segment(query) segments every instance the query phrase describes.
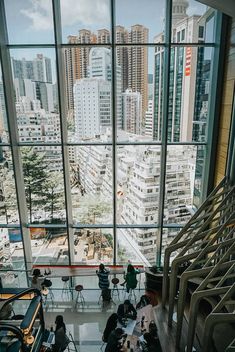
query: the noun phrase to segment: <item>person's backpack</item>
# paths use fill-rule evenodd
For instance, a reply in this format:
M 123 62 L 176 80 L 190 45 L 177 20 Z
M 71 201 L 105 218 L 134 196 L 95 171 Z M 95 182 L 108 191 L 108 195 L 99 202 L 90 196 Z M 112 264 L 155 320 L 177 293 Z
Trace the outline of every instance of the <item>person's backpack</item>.
M 105 301 L 109 302 L 111 299 L 111 289 L 107 288 L 106 288 L 102 290 L 102 295 L 101 293 L 103 301 Z

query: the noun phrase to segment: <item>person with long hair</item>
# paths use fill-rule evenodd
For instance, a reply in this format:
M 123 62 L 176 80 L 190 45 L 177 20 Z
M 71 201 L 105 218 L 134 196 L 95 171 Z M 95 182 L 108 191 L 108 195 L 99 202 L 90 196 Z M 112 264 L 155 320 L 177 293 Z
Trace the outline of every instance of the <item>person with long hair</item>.
M 55 343 L 52 350 L 54 352 L 61 352 L 65 350 L 69 342 L 68 338 L 66 334 L 66 328 L 65 324 L 63 320 L 63 316 L 62 315 L 58 315 L 55 320 L 56 327 L 55 330 Z
M 42 284 L 44 280 L 43 276 L 41 274 L 40 269 L 36 268 L 33 271 L 33 275 L 31 283 L 31 287 L 34 288 L 35 288 L 41 291 L 42 287 Z
M 128 264 L 127 268 L 127 272 L 124 277 L 125 280 L 123 284 L 122 282 L 122 287 L 126 282 L 126 289 L 129 294 L 130 289 L 134 289 L 138 286 L 137 285 L 138 282 L 136 277 L 140 272 L 137 268 L 136 270 L 132 264 Z
M 107 342 L 110 334 L 117 326 L 118 319 L 118 315 L 116 313 L 112 313 L 114 314 L 111 314 L 107 321 L 105 329 L 103 333 L 102 341 Z

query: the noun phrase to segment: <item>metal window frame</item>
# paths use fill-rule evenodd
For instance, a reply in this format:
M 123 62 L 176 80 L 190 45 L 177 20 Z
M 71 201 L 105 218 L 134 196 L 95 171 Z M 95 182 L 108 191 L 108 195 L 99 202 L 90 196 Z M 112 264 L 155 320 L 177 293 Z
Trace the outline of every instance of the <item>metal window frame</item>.
M 29 227 L 62 228 L 67 229 L 68 237 L 69 265 L 77 264 L 74 261 L 74 244 L 73 237 L 75 229 L 88 228 L 109 228 L 113 230 L 114 249 L 113 254 L 113 264 L 117 264 L 117 229 L 131 228 L 160 229 L 157 237 L 156 260 L 157 265 L 161 267 L 162 237 L 164 229 L 181 229 L 183 225 L 171 224 L 164 224 L 163 220 L 164 214 L 167 147 L 171 145 L 179 145 L 208 146 L 208 156 L 213 152 L 212 143 L 216 132 L 214 127 L 213 132 L 207 142 L 167 142 L 168 128 L 168 104 L 167 100 L 169 89 L 171 49 L 175 47 L 214 47 L 217 51 L 214 66 L 218 68 L 220 48 L 220 43 L 171 43 L 172 0 L 165 0 L 166 11 L 165 22 L 165 43 L 143 43 L 121 44 L 115 43 L 115 0 L 110 0 L 111 36 L 111 43 L 107 44 L 64 44 L 62 38 L 62 30 L 59 0 L 52 0 L 53 19 L 55 42 L 51 44 L 9 44 L 7 38 L 7 29 L 4 6 L 4 0 L 0 0 L 0 14 L 2 21 L 0 21 L 1 43 L 0 53 L 2 64 L 4 68 L 3 79 L 10 89 L 5 89 L 6 105 L 9 127 L 10 143 L 2 143 L 0 146 L 8 146 L 12 148 L 13 161 L 20 219 L 20 225 L 8 224 L 0 224 L 1 227 L 12 228 L 22 228 L 24 255 L 27 270 L 32 264 L 32 247 L 27 245 L 26 241 L 29 237 Z M 63 74 L 63 48 L 74 47 L 86 47 L 89 46 L 110 47 L 112 55 L 112 142 L 108 143 L 70 143 L 67 139 L 65 105 L 65 84 Z M 163 99 L 163 119 L 162 138 L 161 142 L 117 142 L 116 109 L 116 47 L 145 47 L 149 48 L 164 47 L 164 58 L 163 67 L 164 77 L 163 88 L 164 92 Z M 9 49 L 35 49 L 37 48 L 51 48 L 55 50 L 59 108 L 60 112 L 61 141 L 57 143 L 49 143 L 19 142 L 18 131 L 13 93 L 13 85 Z M 161 167 L 158 224 L 143 224 L 127 225 L 117 224 L 116 217 L 117 147 L 128 145 L 152 145 L 161 147 Z M 112 183 L 113 199 L 113 224 L 73 224 L 71 193 L 69 174 L 69 167 L 68 146 L 89 146 L 91 145 L 99 146 L 112 145 L 112 153 L 113 177 Z M 62 157 L 64 181 L 66 220 L 64 224 L 29 224 L 27 220 L 27 208 L 25 196 L 22 163 L 20 157 L 20 146 L 60 146 L 62 151 Z M 213 173 L 208 169 L 205 174 L 207 192 L 211 179 L 208 175 Z M 221 21 L 218 20 L 215 26 L 216 34 L 221 35 Z M 214 110 L 210 109 L 210 116 Z M 215 83 L 217 78 L 216 74 Z

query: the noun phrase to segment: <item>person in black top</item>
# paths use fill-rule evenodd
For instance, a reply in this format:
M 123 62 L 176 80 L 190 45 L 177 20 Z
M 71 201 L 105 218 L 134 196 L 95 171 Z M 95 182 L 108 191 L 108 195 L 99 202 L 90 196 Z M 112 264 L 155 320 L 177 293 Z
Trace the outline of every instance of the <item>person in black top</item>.
M 157 338 L 156 340 L 150 333 L 146 332 L 148 333 L 144 333 L 143 338 L 144 336 L 144 340 L 145 341 L 141 342 L 142 351 L 145 352 L 160 352 L 162 351 L 159 339 Z
M 117 313 L 118 317 L 118 321 L 123 325 L 125 325 L 125 319 L 129 318 L 134 320 L 137 318 L 137 314 L 136 310 L 129 300 L 125 300 L 124 303 L 119 305 L 118 308 Z
M 105 350 L 105 352 L 117 352 L 121 351 L 122 345 L 121 338 L 126 335 L 124 335 L 124 331 L 120 328 L 117 328 L 111 332 L 109 336 L 107 344 Z
M 52 351 L 55 352 L 61 352 L 65 350 L 69 342 L 68 338 L 66 334 L 66 327 L 63 320 L 63 316 L 62 315 L 58 315 L 56 318 L 55 322 L 56 326 L 55 331 L 55 343 L 53 346 Z
M 117 327 L 118 315 L 115 313 L 113 313 L 108 319 L 106 324 L 105 331 L 104 329 L 102 340 L 105 342 L 109 341 L 108 340 L 108 338 L 111 332 Z

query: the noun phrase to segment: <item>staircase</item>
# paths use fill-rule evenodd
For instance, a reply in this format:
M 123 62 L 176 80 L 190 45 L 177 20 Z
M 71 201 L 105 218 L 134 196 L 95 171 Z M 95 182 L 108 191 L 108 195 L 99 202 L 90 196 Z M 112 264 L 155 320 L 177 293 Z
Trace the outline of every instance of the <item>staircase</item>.
M 184 316 L 184 305 L 189 287 L 193 284 L 195 289 L 191 296 L 188 323 L 187 346 L 185 346 L 185 351 L 189 352 L 193 351 L 193 343 L 195 335 L 198 308 L 202 299 L 206 300 L 211 303 L 212 309 L 211 313 L 206 317 L 202 340 L 202 352 L 211 351 L 212 339 L 214 329 L 217 324 L 235 322 L 235 187 L 225 178 L 221 182 L 212 192 L 190 220 L 165 250 L 162 297 L 162 304 L 164 308 L 168 301 L 168 326 L 172 326 L 175 301 L 177 296 L 177 315 L 176 348 L 179 348 L 182 332 L 182 328 Z M 232 349 L 228 346 L 228 352 Z

